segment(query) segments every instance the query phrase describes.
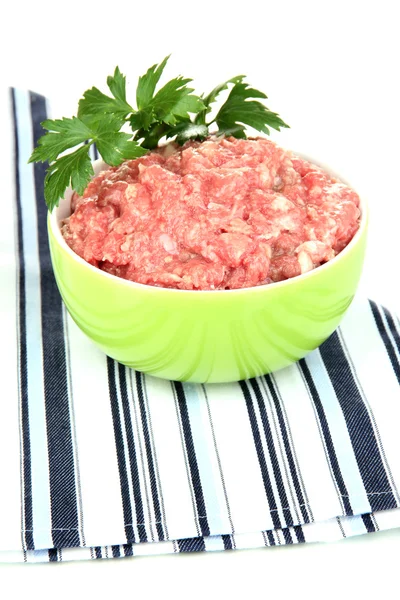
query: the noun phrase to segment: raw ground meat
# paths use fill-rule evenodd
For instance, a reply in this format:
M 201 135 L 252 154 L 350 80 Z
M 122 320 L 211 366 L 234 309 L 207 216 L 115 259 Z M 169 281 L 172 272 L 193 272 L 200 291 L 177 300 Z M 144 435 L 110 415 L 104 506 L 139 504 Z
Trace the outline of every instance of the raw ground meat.
M 113 275 L 144 284 L 190 290 L 209 290 L 242 288 L 276 282 L 302 274 L 332 259 L 349 243 L 360 225 L 359 198 L 355 192 L 314 165 L 293 155 L 267 139 L 210 138 L 203 142 L 188 142 L 182 147 L 170 144 L 139 158 L 102 172 L 90 182 L 82 197 L 73 195 L 71 216 L 62 223 L 62 233 L 68 245 L 87 262 Z

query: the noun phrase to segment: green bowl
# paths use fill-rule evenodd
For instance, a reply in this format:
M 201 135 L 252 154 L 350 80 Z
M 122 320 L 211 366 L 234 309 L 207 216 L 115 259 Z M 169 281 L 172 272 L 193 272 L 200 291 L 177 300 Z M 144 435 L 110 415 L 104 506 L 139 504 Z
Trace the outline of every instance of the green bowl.
M 159 288 L 130 282 L 108 274 L 88 264 L 69 248 L 61 235 L 59 222 L 70 214 L 71 189 L 48 218 L 48 229 L 52 263 L 58 287 L 68 311 L 80 329 L 107 355 L 132 368 L 163 378 L 204 383 L 237 381 L 279 370 L 300 359 L 320 345 L 337 327 L 353 299 L 360 277 L 365 254 L 367 227 L 367 209 L 365 203 L 361 202 L 361 226 L 350 244 L 335 258 L 319 268 L 289 280 L 268 285 L 236 290 L 204 291 L 191 291 Z M 105 165 L 98 160 L 94 165 L 97 174 Z

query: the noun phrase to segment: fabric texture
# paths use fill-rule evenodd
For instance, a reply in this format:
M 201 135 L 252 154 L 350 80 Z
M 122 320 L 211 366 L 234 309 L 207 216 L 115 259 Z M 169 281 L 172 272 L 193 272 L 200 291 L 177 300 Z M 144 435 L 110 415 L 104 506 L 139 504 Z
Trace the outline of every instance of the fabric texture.
M 10 114 L 4 128 L 10 142 L 9 169 L 5 172 L 2 226 L 4 231 L 0 241 L 0 329 L 5 350 L 0 363 L 2 398 L 0 405 L 0 473 L 3 492 L 0 496 L 0 561 L 51 561 L 258 547 L 333 540 L 400 526 L 400 461 L 398 427 L 400 420 L 400 328 L 397 316 L 372 301 L 356 298 L 339 329 L 318 349 L 294 365 L 272 375 L 232 384 L 202 385 L 161 380 L 124 367 L 101 353 L 80 331 L 65 310 L 53 278 L 47 241 L 46 209 L 43 197 L 44 166 L 27 164 L 27 160 L 41 132 L 40 123 L 47 117 L 46 99 L 33 93 L 13 89 L 5 102 Z

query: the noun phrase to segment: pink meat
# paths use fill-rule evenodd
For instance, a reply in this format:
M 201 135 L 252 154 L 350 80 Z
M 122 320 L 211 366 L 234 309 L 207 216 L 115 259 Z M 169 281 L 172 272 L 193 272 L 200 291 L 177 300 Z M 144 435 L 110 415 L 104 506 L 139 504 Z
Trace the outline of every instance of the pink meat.
M 203 142 L 189 142 L 182 147 L 172 144 L 103 172 L 91 181 L 81 198 L 74 193 L 71 216 L 63 222 L 62 230 L 65 240 L 74 251 L 91 264 L 111 274 L 144 284 L 190 290 L 234 289 L 271 283 L 297 276 L 330 260 L 348 244 L 358 229 L 360 220 L 359 199 L 356 193 L 314 165 L 280 148 L 268 139 L 239 140 L 232 138 L 211 138 Z

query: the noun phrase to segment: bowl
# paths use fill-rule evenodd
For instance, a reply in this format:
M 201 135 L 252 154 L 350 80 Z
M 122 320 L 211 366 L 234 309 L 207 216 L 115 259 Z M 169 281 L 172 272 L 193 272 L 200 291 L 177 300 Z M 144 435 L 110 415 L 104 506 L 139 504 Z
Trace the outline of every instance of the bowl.
M 108 274 L 87 263 L 70 249 L 63 238 L 60 229 L 60 221 L 70 215 L 71 189 L 48 217 L 48 228 L 52 265 L 59 290 L 69 313 L 78 326 L 105 354 L 132 368 L 161 378 L 202 383 L 218 383 L 242 380 L 276 371 L 302 358 L 328 338 L 339 324 L 354 297 L 362 270 L 365 252 L 368 216 L 365 202 L 361 200 L 361 222 L 359 230 L 345 249 L 329 262 L 309 272 L 288 280 L 267 285 L 235 290 L 195 291 L 162 288 L 135 283 Z M 95 161 L 95 175 L 107 166 L 101 161 Z M 333 174 L 331 170 L 312 159 L 306 158 Z

